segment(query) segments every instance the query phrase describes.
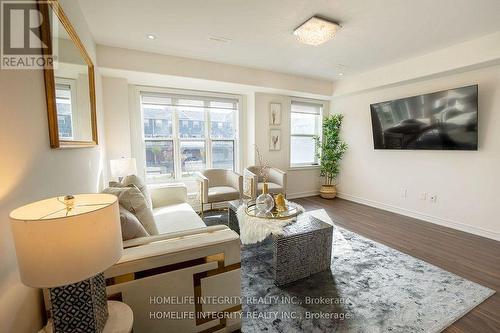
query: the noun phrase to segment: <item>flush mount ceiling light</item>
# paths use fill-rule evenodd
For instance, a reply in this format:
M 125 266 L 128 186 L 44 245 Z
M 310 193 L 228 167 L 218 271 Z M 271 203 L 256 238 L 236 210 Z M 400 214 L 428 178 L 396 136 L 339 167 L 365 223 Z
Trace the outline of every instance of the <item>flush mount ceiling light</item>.
M 294 34 L 300 42 L 305 44 L 317 46 L 335 37 L 336 32 L 340 29 L 340 25 L 336 23 L 323 18 L 317 16 L 313 16 L 294 30 Z
M 155 40 L 157 37 L 153 34 L 146 34 L 146 38 L 149 40 Z

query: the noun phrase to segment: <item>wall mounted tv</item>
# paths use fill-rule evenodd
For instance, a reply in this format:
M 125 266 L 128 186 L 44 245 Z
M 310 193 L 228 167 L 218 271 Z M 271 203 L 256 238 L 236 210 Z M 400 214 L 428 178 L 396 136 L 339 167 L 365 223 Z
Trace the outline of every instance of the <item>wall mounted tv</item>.
M 477 150 L 478 144 L 478 85 L 464 87 L 378 103 L 370 104 L 374 144 L 374 149 L 440 150 Z

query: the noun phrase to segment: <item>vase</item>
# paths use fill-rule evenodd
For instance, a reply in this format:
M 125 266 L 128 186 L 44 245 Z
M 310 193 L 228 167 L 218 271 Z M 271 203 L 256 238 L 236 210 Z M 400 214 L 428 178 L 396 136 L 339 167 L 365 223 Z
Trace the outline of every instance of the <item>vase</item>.
M 269 194 L 268 188 L 268 184 L 264 182 L 263 187 L 262 195 L 261 193 L 256 199 L 256 207 L 259 213 L 264 214 L 268 214 L 274 207 L 274 201 L 273 197 Z
M 336 197 L 337 191 L 335 185 L 322 185 L 320 191 L 320 196 L 323 198 L 328 199 L 332 199 Z

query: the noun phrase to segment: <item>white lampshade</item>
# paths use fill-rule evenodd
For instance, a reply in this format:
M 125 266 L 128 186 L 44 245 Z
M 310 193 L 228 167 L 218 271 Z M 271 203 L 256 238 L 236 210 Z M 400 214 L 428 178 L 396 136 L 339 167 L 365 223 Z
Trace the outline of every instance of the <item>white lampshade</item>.
M 136 158 L 122 158 L 118 159 L 110 160 L 110 162 L 111 176 L 115 178 L 122 177 L 124 177 L 137 174 L 136 162 Z
M 108 194 L 80 194 L 73 196 L 73 199 L 66 197 L 57 197 L 32 203 L 16 209 L 10 213 L 11 224 L 21 279 L 25 285 L 42 288 L 50 288 L 78 282 L 84 280 L 104 271 L 118 261 L 122 255 L 123 247 L 118 203 L 116 196 Z

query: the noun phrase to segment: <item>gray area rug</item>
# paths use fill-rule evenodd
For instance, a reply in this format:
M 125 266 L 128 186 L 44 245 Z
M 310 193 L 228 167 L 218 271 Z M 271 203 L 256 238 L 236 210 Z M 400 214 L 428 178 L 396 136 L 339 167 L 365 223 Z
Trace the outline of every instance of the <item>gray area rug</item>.
M 267 239 L 260 243 L 242 247 L 242 294 L 244 298 L 242 332 L 351 332 L 368 333 L 391 332 L 423 332 L 427 333 L 440 332 L 493 294 L 492 290 L 425 262 L 363 237 L 340 227 L 335 228 L 331 271 L 323 272 L 285 286 L 278 287 L 273 284 L 272 239 Z M 206 224 L 226 224 L 227 218 L 224 212 L 205 217 Z

